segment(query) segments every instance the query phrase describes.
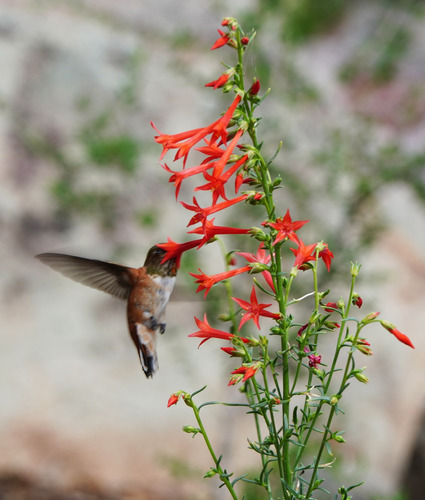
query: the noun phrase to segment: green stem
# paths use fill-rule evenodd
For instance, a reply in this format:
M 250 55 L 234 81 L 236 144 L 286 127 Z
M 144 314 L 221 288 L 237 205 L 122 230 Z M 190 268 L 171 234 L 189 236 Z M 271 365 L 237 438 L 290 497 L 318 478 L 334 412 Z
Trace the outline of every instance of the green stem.
M 212 446 L 207 433 L 204 426 L 198 409 L 191 397 L 185 400 L 188 405 L 192 408 L 200 430 L 210 454 L 215 464 L 216 471 L 218 472 L 220 478 L 226 486 L 233 499 L 238 500 L 238 498 L 229 479 L 229 476 L 226 471 L 221 468 L 220 462 L 215 453 Z
M 336 365 L 341 347 L 341 342 L 343 338 L 346 338 L 344 334 L 347 328 L 346 323 L 350 309 L 354 290 L 355 278 L 356 277 L 352 276 L 350 289 L 348 301 L 344 311 L 343 310 L 343 315 L 342 324 L 340 329 L 337 343 L 335 353 L 331 367 L 331 368 L 328 374 L 328 379 L 326 384 L 324 387 L 325 394 L 328 390 L 332 379 L 332 377 L 335 371 Z
M 237 335 L 238 328 L 235 311 L 234 302 L 232 299 L 233 293 L 232 285 L 229 279 L 223 281 L 226 291 L 227 300 L 230 320 L 232 324 L 231 329 L 231 333 Z M 220 247 L 225 264 L 225 270 L 229 271 L 230 267 L 228 263 L 227 254 L 228 253 L 223 241 L 220 237 L 216 237 Z

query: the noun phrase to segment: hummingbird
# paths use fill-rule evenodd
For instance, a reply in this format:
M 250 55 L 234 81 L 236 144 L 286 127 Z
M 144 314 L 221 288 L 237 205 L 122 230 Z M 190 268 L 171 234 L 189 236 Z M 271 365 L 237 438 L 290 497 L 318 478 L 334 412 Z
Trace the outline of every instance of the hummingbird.
M 166 251 L 155 245 L 149 249 L 143 266 L 139 268 L 133 268 L 113 263 L 58 253 L 41 253 L 35 257 L 53 269 L 81 284 L 91 287 L 127 301 L 127 317 L 130 336 L 137 350 L 142 368 L 145 374 L 149 379 L 158 369 L 158 362 L 156 346 L 157 340 L 157 332 L 164 333 L 166 328 L 165 317 L 165 310 L 175 283 L 178 266 L 176 258 L 171 258 L 163 262 Z

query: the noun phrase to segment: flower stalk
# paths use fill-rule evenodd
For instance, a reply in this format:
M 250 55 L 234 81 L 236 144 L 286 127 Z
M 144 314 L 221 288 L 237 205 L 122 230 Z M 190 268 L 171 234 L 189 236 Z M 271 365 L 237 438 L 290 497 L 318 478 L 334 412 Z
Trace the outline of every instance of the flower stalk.
M 246 86 L 244 70 L 244 53 L 256 34 L 246 34 L 235 19 L 230 17 L 224 19 L 213 49 L 236 49 L 236 64 L 206 85 L 216 91 L 235 94 L 232 102 L 222 116 L 211 124 L 172 136 L 160 133 L 155 139 L 163 148 L 161 159 L 171 150 L 176 149 L 174 161 L 183 163 L 181 170 L 164 167 L 174 185 L 177 199 L 181 185 L 189 176 L 200 180 L 193 191 L 211 192 L 211 205 L 202 208 L 193 195 L 192 205 L 182 200 L 181 205 L 191 213 L 188 226 L 197 225 L 186 234 L 199 238 L 180 244 L 170 240 L 161 246 L 167 251 L 164 260 L 195 249 L 200 252 L 205 244 L 218 242 L 224 262 L 223 272 L 211 275 L 199 269 L 199 273 L 190 272 L 206 299 L 211 287 L 223 287 L 227 310 L 219 317 L 229 324 L 220 330 L 212 326 L 205 315 L 203 320 L 195 318 L 198 330 L 188 336 L 202 339 L 200 346 L 208 340 L 225 343 L 220 349 L 238 364 L 230 373 L 229 386 L 239 386 L 246 398 L 247 416 L 253 416 L 257 441 L 248 440 L 250 449 L 260 456 L 260 473 L 253 477 L 243 474 L 231 482 L 230 475 L 222 468 L 200 416 L 200 409 L 207 404 L 196 406 L 192 396 L 180 390 L 170 397 L 169 406 L 174 405 L 182 395 L 186 404 L 192 408 L 198 428 L 193 434 L 201 433 L 215 466 L 204 477 L 218 476 L 233 498 L 243 498 L 235 489 L 236 483 L 251 482 L 264 489 L 269 499 L 309 500 L 317 489 L 323 489 L 320 473 L 325 452 L 331 454 L 331 442 L 344 443 L 341 431 L 334 429 L 334 416 L 341 411 L 342 400 L 350 383 L 368 381 L 363 369 L 355 368 L 356 356 L 372 355 L 369 341 L 359 333 L 371 323 L 378 322 L 399 341 L 413 348 L 409 338 L 388 321 L 376 319 L 379 313 L 369 313 L 361 321 L 351 316 L 351 310 L 359 310 L 365 303 L 355 290 L 355 282 L 361 266 L 352 263 L 350 284 L 347 300 L 324 301 L 331 290 L 320 291 L 320 272 L 330 272 L 334 256 L 326 242 L 304 243 L 299 234 L 308 220 L 293 220 L 289 208 L 284 214 L 278 206 L 274 194 L 281 181 L 272 177 L 270 167 L 274 158 L 265 160 L 257 135 L 259 119 L 255 114 L 264 97 L 259 96 L 261 85 L 258 79 Z M 225 211 L 249 202 L 258 208 L 259 220 L 253 227 L 226 226 L 215 222 Z M 256 253 L 228 251 L 223 238 L 238 238 L 239 242 L 255 239 L 259 245 Z M 302 273 L 312 273 L 311 290 L 293 299 L 294 283 Z M 235 297 L 233 283 L 244 278 L 252 278 L 249 297 Z M 187 167 L 193 148 L 206 157 L 200 164 Z M 332 336 L 335 344 L 333 352 L 323 351 L 322 338 Z M 348 499 L 346 492 L 358 485 L 338 489 Z M 309 463 L 303 462 L 310 453 L 316 457 Z M 280 336 L 277 349 L 271 339 Z M 295 304 L 303 306 L 300 312 L 294 309 Z M 237 263 L 237 257 L 245 260 L 242 265 Z M 210 404 L 241 405 L 215 402 Z

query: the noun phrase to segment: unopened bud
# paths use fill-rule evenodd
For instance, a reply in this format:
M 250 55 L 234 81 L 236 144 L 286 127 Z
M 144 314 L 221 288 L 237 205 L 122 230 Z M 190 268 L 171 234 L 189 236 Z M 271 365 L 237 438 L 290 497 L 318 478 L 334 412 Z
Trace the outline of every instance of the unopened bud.
M 218 471 L 211 469 L 209 471 L 204 474 L 203 478 L 210 478 L 216 475 Z
M 256 96 L 258 93 L 260 89 L 260 84 L 259 80 L 256 79 L 249 90 L 249 94 L 252 96 Z
M 256 227 L 252 227 L 250 230 L 250 233 L 253 237 L 259 241 L 267 241 L 269 240 L 269 236 L 260 228 Z
M 380 313 L 378 312 L 374 312 L 370 313 L 364 318 L 361 321 L 362 324 L 367 324 L 375 320 L 376 318 Z
M 330 400 L 330 405 L 335 406 L 338 402 L 341 396 L 337 395 L 333 395 Z
M 339 443 L 344 443 L 347 441 L 339 434 L 336 434 L 332 435 L 333 440 L 334 440 Z
M 343 310 L 345 307 L 345 301 L 341 298 L 340 298 L 337 303 L 338 309 Z
M 353 277 L 357 277 L 359 273 L 361 265 L 357 263 L 353 263 L 352 261 L 351 266 L 351 276 Z
M 252 262 L 254 263 L 250 263 L 249 266 L 251 268 L 249 272 L 251 274 L 255 274 L 260 273 L 264 271 L 269 271 L 269 267 L 268 265 L 257 262 Z
M 260 203 L 264 195 L 264 193 L 253 191 L 246 191 L 248 192 L 243 193 L 248 195 L 246 199 L 246 201 L 252 205 L 256 205 Z
M 363 338 L 359 338 L 358 340 L 357 338 L 356 346 L 359 351 L 368 356 L 373 355 L 373 353 L 370 347 L 370 344 Z
M 183 426 L 182 430 L 184 431 L 182 432 L 196 434 L 200 432 L 200 429 L 194 427 L 189 425 L 185 426 Z
M 359 382 L 364 383 L 368 383 L 369 381 L 369 379 L 363 374 L 361 370 L 354 370 L 352 373 Z

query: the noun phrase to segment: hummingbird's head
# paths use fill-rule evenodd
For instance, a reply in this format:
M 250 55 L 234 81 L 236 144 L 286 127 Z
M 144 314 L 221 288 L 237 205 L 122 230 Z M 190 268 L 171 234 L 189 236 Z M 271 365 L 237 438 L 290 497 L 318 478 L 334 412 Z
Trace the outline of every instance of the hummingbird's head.
M 149 249 L 148 253 L 145 260 L 144 266 L 149 274 L 156 274 L 162 276 L 176 276 L 178 267 L 176 258 L 171 258 L 163 262 L 162 261 L 167 251 L 155 245 Z

